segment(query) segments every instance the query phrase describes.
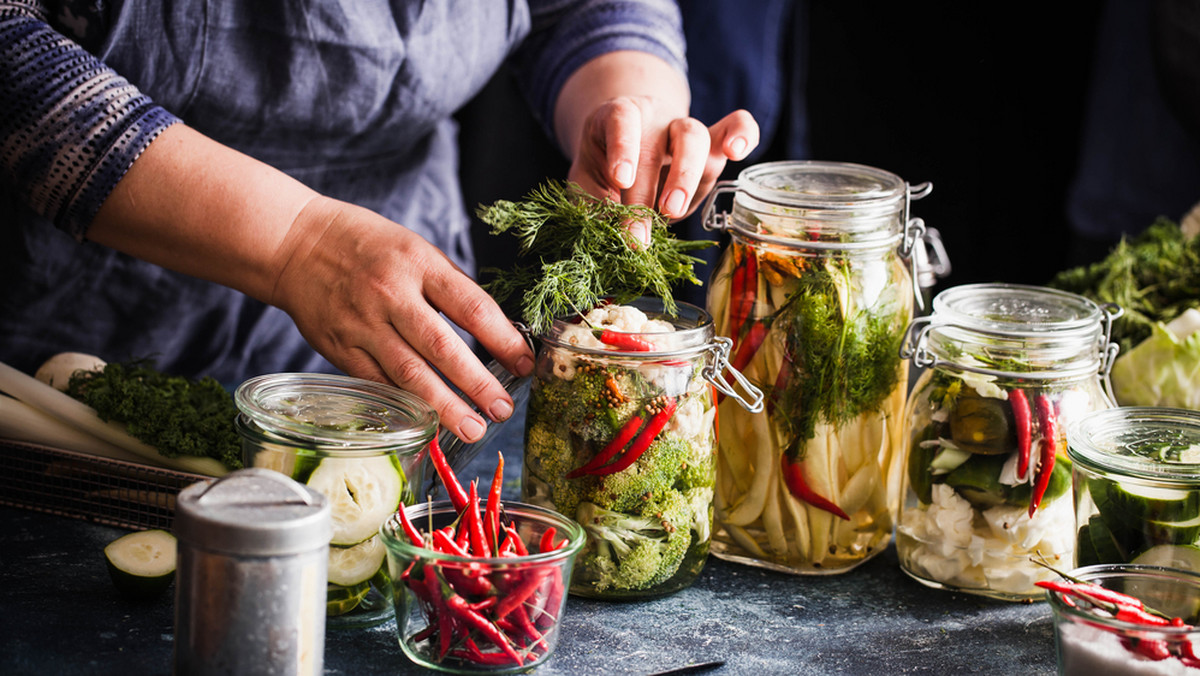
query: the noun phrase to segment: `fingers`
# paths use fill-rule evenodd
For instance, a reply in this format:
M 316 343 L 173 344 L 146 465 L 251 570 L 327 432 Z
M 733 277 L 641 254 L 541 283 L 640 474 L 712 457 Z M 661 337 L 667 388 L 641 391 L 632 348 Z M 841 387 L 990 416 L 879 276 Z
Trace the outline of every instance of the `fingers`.
M 708 129 L 713 141 L 712 145 L 715 154 L 718 149 L 728 160 L 739 161 L 744 159 L 758 146 L 760 130 L 757 123 L 749 112 L 744 110 L 738 110 L 726 116 Z
M 669 218 L 682 218 L 686 213 L 708 168 L 710 141 L 708 131 L 701 122 L 693 118 L 682 118 L 671 121 L 666 134 L 669 141 L 669 167 L 658 202 L 659 210 Z

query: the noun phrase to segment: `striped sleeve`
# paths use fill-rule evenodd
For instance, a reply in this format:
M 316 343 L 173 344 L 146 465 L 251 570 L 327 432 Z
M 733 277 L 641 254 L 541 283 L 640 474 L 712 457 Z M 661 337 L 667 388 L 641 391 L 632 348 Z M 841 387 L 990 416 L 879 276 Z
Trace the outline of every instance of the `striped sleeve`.
M 0 184 L 39 214 L 80 241 L 102 204 L 135 160 L 162 130 L 179 121 L 84 49 L 49 26 L 45 7 L 32 0 L 0 0 Z
M 624 50 L 642 51 L 657 55 L 686 74 L 685 46 L 679 9 L 675 0 L 530 0 L 532 27 L 530 35 L 515 56 L 514 63 L 518 81 L 544 127 L 552 130 L 554 105 L 558 95 L 569 76 L 590 59 L 608 52 Z

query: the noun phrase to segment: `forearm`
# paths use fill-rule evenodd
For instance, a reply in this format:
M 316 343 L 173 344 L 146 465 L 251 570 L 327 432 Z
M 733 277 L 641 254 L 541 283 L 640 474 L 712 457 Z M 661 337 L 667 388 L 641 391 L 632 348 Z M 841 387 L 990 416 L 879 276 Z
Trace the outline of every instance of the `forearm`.
M 554 126 L 556 136 L 568 157 L 575 158 L 586 119 L 603 103 L 618 97 L 641 99 L 650 102 L 649 108 L 659 120 L 669 120 L 687 116 L 690 104 L 690 93 L 685 74 L 659 57 L 649 53 L 637 51 L 618 51 L 603 54 L 587 62 L 566 80 L 555 105 Z
M 280 171 L 216 142 L 181 124 L 165 129 L 140 156 L 104 202 L 87 233 L 87 239 L 167 268 L 235 288 L 263 301 L 272 302 L 277 275 L 300 242 L 291 227 L 305 206 L 318 194 Z

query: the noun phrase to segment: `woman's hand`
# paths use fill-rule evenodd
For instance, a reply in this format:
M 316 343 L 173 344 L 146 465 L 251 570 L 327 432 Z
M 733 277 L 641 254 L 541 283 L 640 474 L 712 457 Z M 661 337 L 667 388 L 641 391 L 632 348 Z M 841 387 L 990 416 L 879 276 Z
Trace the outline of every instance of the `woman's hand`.
M 368 210 L 321 196 L 279 171 L 211 140 L 181 124 L 166 129 L 135 162 L 102 207 L 87 234 L 91 240 L 164 267 L 229 286 L 287 311 L 315 350 L 349 375 L 395 384 L 425 399 L 438 411 L 442 424 L 467 442 L 481 438 L 486 422 L 439 378 L 439 371 L 494 420 L 503 420 L 512 413 L 512 399 L 439 312 L 479 339 L 481 345 L 514 374 L 526 375 L 532 370 L 532 351 L 492 299 L 435 247 L 408 229 Z
M 556 129 L 572 162 L 569 177 L 594 195 L 653 206 L 670 219 L 681 219 L 695 210 L 719 178 L 727 160 L 742 160 L 757 146 L 760 131 L 752 116 L 744 110 L 734 111 L 709 128 L 687 114 L 689 99 L 687 85 L 682 74 L 655 56 L 638 52 L 614 52 L 589 61 L 566 82 L 556 108 Z M 650 241 L 645 223 L 631 224 L 631 232 L 643 242 Z
M 514 412 L 511 398 L 439 312 L 478 339 L 484 348 L 513 373 L 524 376 L 532 372 L 533 356 L 526 342 L 489 295 L 434 246 L 420 236 L 371 211 L 335 200 L 317 197 L 300 212 L 282 249 L 287 255 L 270 302 L 287 311 L 309 343 L 336 366 L 350 374 L 377 381 L 390 382 L 425 399 L 438 410 L 443 424 L 466 442 L 481 438 L 487 423 L 447 386 L 438 373 L 443 374 L 495 422 L 505 420 Z

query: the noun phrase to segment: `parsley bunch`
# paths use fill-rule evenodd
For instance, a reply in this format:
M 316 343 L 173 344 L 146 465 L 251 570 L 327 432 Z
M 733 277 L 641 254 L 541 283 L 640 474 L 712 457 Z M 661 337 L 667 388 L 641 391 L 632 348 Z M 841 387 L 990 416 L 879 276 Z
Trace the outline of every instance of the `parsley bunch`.
M 143 360 L 126 363 L 109 363 L 100 371 L 78 371 L 70 380 L 66 393 L 95 409 L 102 421 L 114 420 L 124 425 L 131 435 L 156 449 L 165 457 L 194 456 L 213 457 L 230 469 L 242 468 L 241 440 L 234 426 L 238 411 L 232 397 L 219 382 L 209 376 L 194 381 L 162 373 Z
M 492 228 L 492 235 L 511 234 L 519 239 L 519 259 L 509 271 L 489 267 L 482 272 L 495 276 L 483 286 L 510 315 L 517 314 L 536 335 L 547 332 L 556 317 L 584 313 L 608 297 L 620 304 L 651 293 L 661 299 L 668 314 L 676 312 L 671 287 L 678 282 L 700 283 L 692 268 L 701 260 L 686 253 L 714 244 L 710 241 L 681 241 L 672 236 L 662 215 L 648 207 L 595 198 L 573 183 L 550 181 L 532 190 L 522 201 L 500 201 L 477 210 L 479 218 Z M 647 247 L 634 242 L 625 226 L 634 219 L 650 222 L 651 244 Z

